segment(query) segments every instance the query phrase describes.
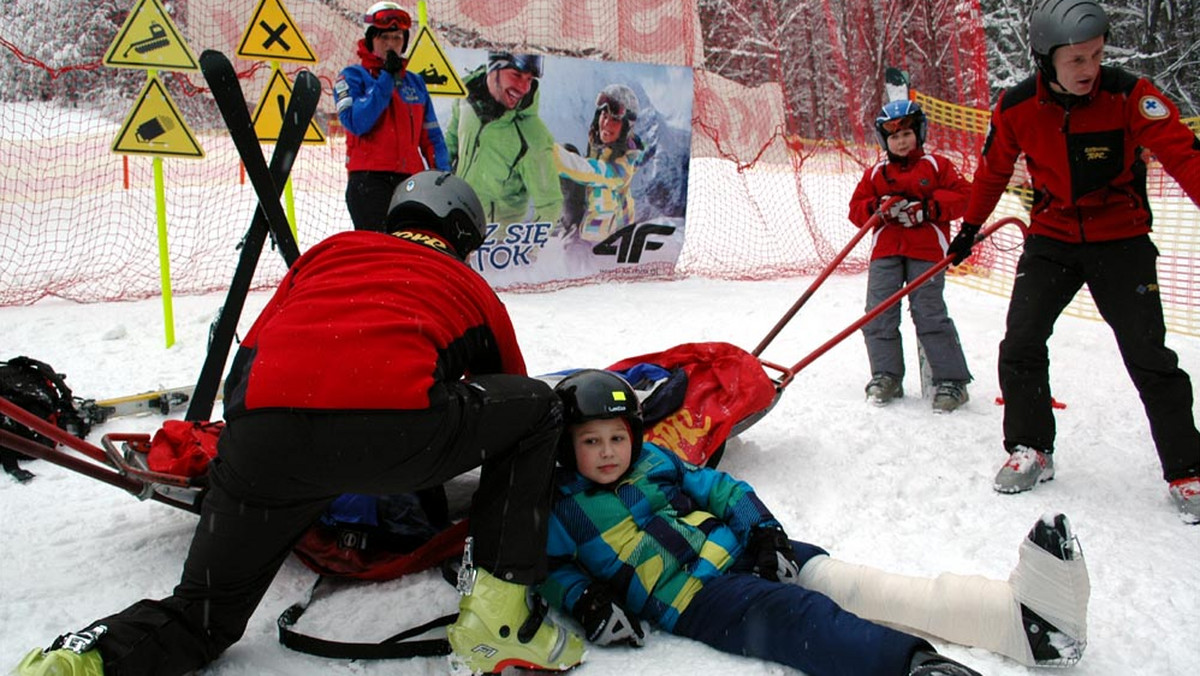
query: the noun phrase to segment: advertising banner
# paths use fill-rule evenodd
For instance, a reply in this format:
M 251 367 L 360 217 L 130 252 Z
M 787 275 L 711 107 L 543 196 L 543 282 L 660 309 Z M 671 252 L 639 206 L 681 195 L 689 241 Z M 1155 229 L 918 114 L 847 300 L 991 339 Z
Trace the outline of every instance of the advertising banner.
M 497 288 L 536 286 L 597 276 L 641 277 L 671 274 L 684 241 L 691 134 L 693 84 L 691 68 L 452 48 L 446 50 L 466 89 L 466 97 L 435 97 L 435 108 L 448 144 L 455 173 L 472 185 L 480 196 L 489 222 L 486 242 L 467 260 Z

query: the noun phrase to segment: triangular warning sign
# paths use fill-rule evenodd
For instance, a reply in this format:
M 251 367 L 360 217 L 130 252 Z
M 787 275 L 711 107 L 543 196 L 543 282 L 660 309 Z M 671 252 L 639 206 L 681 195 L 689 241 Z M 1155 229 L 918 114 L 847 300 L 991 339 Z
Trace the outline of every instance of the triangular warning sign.
M 422 76 L 430 95 L 453 96 L 466 96 L 466 91 L 463 83 L 446 55 L 439 45 L 431 30 L 426 26 L 422 26 L 419 34 L 413 46 L 407 66 L 408 71 Z
M 253 115 L 253 126 L 259 140 L 263 142 L 277 141 L 282 127 L 283 118 L 292 94 L 292 85 L 281 70 L 275 68 L 271 79 Z M 313 120 L 304 134 L 303 144 L 318 145 L 326 143 L 327 139 Z
M 204 158 L 204 152 L 183 119 L 178 109 L 157 77 L 150 77 L 147 81 L 134 107 L 125 120 L 111 148 L 113 153 L 160 156 L 176 156 L 197 159 Z
M 104 65 L 111 67 L 184 71 L 199 71 L 198 60 L 161 4 L 159 0 L 138 0 L 110 47 L 103 60 Z
M 318 60 L 281 0 L 260 0 L 245 30 L 236 56 L 251 60 L 276 60 L 309 63 L 316 63 Z

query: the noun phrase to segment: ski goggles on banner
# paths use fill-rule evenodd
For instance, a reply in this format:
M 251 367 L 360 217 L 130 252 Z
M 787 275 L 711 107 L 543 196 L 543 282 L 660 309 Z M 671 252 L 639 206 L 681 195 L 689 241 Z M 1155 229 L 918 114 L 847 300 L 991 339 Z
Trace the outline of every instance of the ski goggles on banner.
M 890 134 L 907 129 L 914 129 L 916 126 L 916 119 L 911 114 L 903 117 L 893 119 L 882 122 L 881 126 L 883 130 Z
M 631 122 L 636 120 L 636 113 L 630 111 L 621 103 L 613 99 L 602 99 L 597 106 L 597 111 L 602 112 L 607 112 L 608 116 L 615 120 L 622 121 L 628 118 Z
M 513 54 L 506 52 L 494 52 L 489 55 L 489 71 L 501 70 L 509 68 L 530 74 L 537 79 L 543 75 L 543 59 L 542 55 L 520 54 Z
M 411 16 L 405 11 L 401 9 L 390 9 L 382 9 L 375 12 L 364 15 L 364 23 L 382 30 L 407 30 L 411 28 L 412 23 Z

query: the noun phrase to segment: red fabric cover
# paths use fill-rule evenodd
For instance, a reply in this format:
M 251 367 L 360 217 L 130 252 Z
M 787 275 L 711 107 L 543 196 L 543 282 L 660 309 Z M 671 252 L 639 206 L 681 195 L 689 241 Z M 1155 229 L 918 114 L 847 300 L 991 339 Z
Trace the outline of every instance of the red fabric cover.
M 153 436 L 147 456 L 147 465 L 152 471 L 191 478 L 205 475 L 210 460 L 217 455 L 217 440 L 224 426 L 224 422 L 193 422 L 181 420 L 168 420 Z
M 412 552 L 404 553 L 375 549 L 353 549 L 340 546 L 336 529 L 317 524 L 308 529 L 293 550 L 302 563 L 318 574 L 376 581 L 392 580 L 410 573 L 422 571 L 436 565 L 449 558 L 461 556 L 468 533 L 468 521 L 464 519 L 443 530 Z
M 692 464 L 703 465 L 728 437 L 735 424 L 769 406 L 776 395 L 775 384 L 756 357 L 732 344 L 716 342 L 682 344 L 662 352 L 628 358 L 610 366 L 609 370 L 620 371 L 645 361 L 669 369 L 682 367 L 688 376 L 688 386 L 683 406 L 645 432 L 645 440 L 669 449 Z

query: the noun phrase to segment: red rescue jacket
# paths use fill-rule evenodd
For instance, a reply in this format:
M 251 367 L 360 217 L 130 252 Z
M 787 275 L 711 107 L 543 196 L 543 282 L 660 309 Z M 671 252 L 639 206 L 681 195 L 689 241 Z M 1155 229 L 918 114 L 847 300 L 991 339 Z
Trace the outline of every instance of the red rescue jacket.
M 312 247 L 292 266 L 241 344 L 225 386 L 225 417 L 229 420 L 247 411 L 264 409 L 397 410 L 423 409 L 445 401 L 444 385 L 468 374 L 506 373 L 526 376 L 526 367 L 505 307 L 485 280 L 456 257 L 426 245 L 375 232 L 356 231 L 337 233 Z
M 1196 204 L 1200 204 L 1200 144 L 1193 133 L 1180 122 L 1178 109 L 1148 81 L 1116 68 L 1104 67 L 1091 93 L 1080 98 L 1054 95 L 1040 75 L 1034 75 L 1002 93 L 992 113 L 991 124 L 964 221 L 979 224 L 990 215 L 1010 181 L 1018 157 L 1024 152 L 1034 194 L 1029 232 L 1068 242 L 1103 241 L 1127 238 L 1150 232 L 1151 220 L 1145 185 L 1146 169 L 1141 149 L 1150 150 Z

